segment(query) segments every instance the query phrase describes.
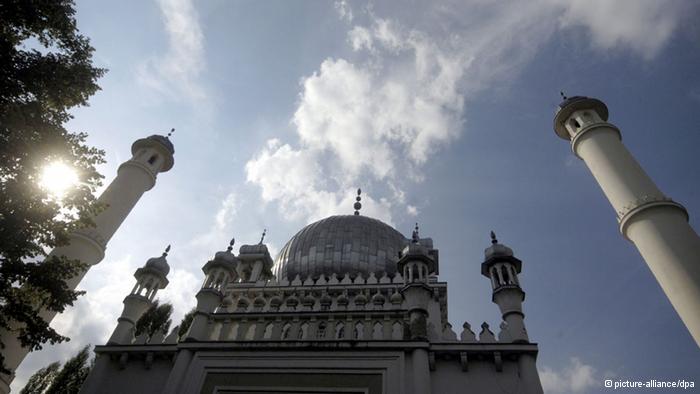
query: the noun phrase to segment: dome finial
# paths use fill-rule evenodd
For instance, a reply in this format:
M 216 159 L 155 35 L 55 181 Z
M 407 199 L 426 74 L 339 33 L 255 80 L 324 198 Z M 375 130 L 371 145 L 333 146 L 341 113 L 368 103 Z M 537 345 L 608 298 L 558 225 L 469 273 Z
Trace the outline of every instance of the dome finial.
M 414 230 L 412 234 L 412 241 L 414 244 L 418 244 L 420 239 L 419 234 L 419 227 L 417 222 L 415 225 L 415 226 Z
M 498 243 L 498 241 L 496 237 L 496 235 L 494 231 L 491 231 L 490 234 L 491 239 L 491 243 L 494 244 Z
M 560 94 L 563 100 L 567 100 L 567 97 L 563 91 L 560 91 Z
M 230 252 L 233 248 L 234 243 L 235 245 L 235 238 L 232 238 L 230 242 L 228 248 L 227 246 L 227 251 Z
M 360 210 L 362 206 L 360 202 L 361 200 L 361 190 L 359 187 L 357 190 L 357 194 L 356 201 L 354 204 L 354 208 L 355 210 L 354 215 L 359 215 L 359 210 Z
M 164 257 L 166 257 L 168 254 L 171 248 L 171 247 L 170 243 L 165 249 L 165 250 L 162 255 Z
M 175 131 L 175 128 L 171 128 L 170 132 L 167 135 L 168 138 L 172 136 L 172 135 Z
M 264 229 L 264 232 L 263 230 L 262 234 L 259 244 L 262 245 L 265 237 L 266 235 L 266 229 Z

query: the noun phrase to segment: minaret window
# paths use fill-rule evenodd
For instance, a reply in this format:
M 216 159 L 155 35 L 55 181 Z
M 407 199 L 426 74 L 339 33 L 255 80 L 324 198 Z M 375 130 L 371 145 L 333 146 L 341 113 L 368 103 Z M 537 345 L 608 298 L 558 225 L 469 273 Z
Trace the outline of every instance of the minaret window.
M 251 340 L 255 339 L 255 334 L 256 324 L 254 323 L 252 323 L 249 327 L 247 331 L 245 336 L 245 340 Z
M 393 323 L 392 328 L 391 339 L 395 340 L 399 340 L 403 339 L 402 324 L 397 321 Z
M 321 322 L 318 326 L 317 337 L 320 339 L 324 339 L 326 335 L 327 324 L 325 322 Z
M 308 336 L 308 323 L 303 323 L 300 327 L 298 334 L 298 339 L 301 340 L 306 339 Z
M 265 328 L 265 330 L 263 335 L 263 339 L 271 339 L 272 335 L 272 331 L 274 326 L 272 323 L 269 323 Z
M 383 339 L 383 326 L 380 322 L 376 322 L 373 327 L 372 335 L 372 339 L 376 340 L 380 340 Z
M 153 165 L 155 164 L 158 158 L 158 155 L 152 155 L 148 160 L 148 164 Z
M 237 323 L 233 323 L 231 326 L 227 340 L 236 340 L 238 336 L 239 324 Z
M 353 338 L 358 340 L 363 338 L 363 330 L 364 328 L 362 323 L 361 322 L 357 322 L 354 328 Z

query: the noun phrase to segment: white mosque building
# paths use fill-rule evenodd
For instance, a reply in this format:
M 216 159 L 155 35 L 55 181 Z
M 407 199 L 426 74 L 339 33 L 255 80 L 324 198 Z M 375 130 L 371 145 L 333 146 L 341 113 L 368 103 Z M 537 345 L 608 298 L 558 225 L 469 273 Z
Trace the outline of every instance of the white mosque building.
M 124 310 L 107 344 L 95 347 L 96 362 L 82 389 L 82 393 L 315 393 L 415 394 L 472 393 L 543 393 L 536 365 L 538 349 L 526 330 L 522 305 L 525 295 L 518 278 L 523 263 L 491 233 L 491 245 L 486 248 L 480 271 L 492 284 L 492 301 L 499 307 L 503 320 L 496 329 L 484 323 L 474 328 L 466 322 L 456 333 L 448 318 L 447 283 L 439 279 L 440 258 L 431 238 L 421 237 L 417 224 L 410 238 L 379 220 L 362 215 L 359 189 L 354 214 L 331 216 L 304 227 L 288 241 L 274 261 L 262 239 L 257 244 L 243 245 L 234 253 L 234 241 L 203 264 L 203 283 L 197 295 L 196 313 L 187 333 L 179 337 L 178 330 L 134 337 L 134 325 L 168 281 L 167 253 L 149 260 L 135 274 L 136 284 L 124 301 Z M 622 234 L 635 243 L 696 340 L 700 331 L 700 265 L 695 264 L 700 253 L 700 239 L 688 224 L 685 209 L 662 194 L 620 142 L 620 130 L 607 122 L 608 108 L 598 100 L 574 96 L 559 104 L 554 126 L 557 135 L 571 142 L 573 152 L 585 162 L 616 210 Z M 95 219 L 97 227 L 75 235 L 68 247 L 56 251 L 96 265 L 102 259 L 106 244 L 144 192 L 153 187 L 158 174 L 173 167 L 174 148 L 168 137 L 156 135 L 136 141 L 132 148 L 133 157 L 121 166 L 117 177 L 100 199 L 110 206 Z M 3 342 L 10 343 L 9 364 L 14 370 L 27 353 L 3 331 Z M 9 392 L 10 375 L 2 375 L 0 393 Z M 85 273 L 68 284 L 74 288 Z

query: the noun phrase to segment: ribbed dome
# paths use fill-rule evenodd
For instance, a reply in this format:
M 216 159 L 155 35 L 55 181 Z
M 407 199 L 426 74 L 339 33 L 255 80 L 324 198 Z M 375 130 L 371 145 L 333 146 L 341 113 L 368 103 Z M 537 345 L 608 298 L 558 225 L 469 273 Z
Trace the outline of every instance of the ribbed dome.
M 390 226 L 378 220 L 360 215 L 341 215 L 329 217 L 308 225 L 291 238 L 282 249 L 276 259 L 273 271 L 277 277 L 292 280 L 298 273 L 302 279 L 310 275 L 315 278 L 323 274 L 329 276 L 334 273 L 341 275 L 348 273 L 354 278 L 359 272 L 366 278 L 372 271 L 376 275 L 381 272 L 395 273 L 399 252 L 409 241 L 400 233 Z

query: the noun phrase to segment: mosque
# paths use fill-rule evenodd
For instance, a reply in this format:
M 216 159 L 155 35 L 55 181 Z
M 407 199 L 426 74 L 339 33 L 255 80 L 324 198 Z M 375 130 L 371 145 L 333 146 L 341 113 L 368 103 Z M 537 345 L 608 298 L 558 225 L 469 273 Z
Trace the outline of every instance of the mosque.
M 336 393 L 394 394 L 493 393 L 534 394 L 543 392 L 536 366 L 538 347 L 527 333 L 522 306 L 525 294 L 518 277 L 524 264 L 491 233 L 491 244 L 485 250 L 479 272 L 491 282 L 493 299 L 504 319 L 496 329 L 483 322 L 478 328 L 463 322 L 458 334 L 448 320 L 447 283 L 439 279 L 440 255 L 431 238 L 421 236 L 417 224 L 410 237 L 376 219 L 362 215 L 361 193 L 358 189 L 354 214 L 332 216 L 308 225 L 292 236 L 273 261 L 263 238 L 256 244 L 241 245 L 234 253 L 234 241 L 202 265 L 203 277 L 192 324 L 182 336 L 175 327 L 172 331 L 134 337 L 135 323 L 169 281 L 168 248 L 161 256 L 152 258 L 135 272 L 136 284 L 124 300 L 124 309 L 107 344 L 95 347 L 96 360 L 81 393 L 285 393 Z M 700 274 L 692 263 L 700 253 L 697 234 L 688 226 L 686 209 L 661 193 L 622 145 L 619 129 L 607 122 L 608 109 L 601 101 L 579 96 L 565 99 L 559 106 L 554 125 L 557 135 L 571 142 L 573 153 L 586 163 L 618 214 L 621 233 L 636 245 L 663 287 L 676 289 L 667 295 L 697 341 L 700 336 Z M 131 159 L 121 165 L 116 178 L 99 199 L 109 207 L 95 218 L 96 227 L 73 234 L 69 245 L 52 251 L 95 265 L 103 259 L 106 244 L 144 193 L 155 185 L 157 175 L 174 165 L 174 147 L 168 136 L 154 135 L 134 142 Z M 14 370 L 29 351 L 3 331 L 8 366 Z M 12 375 L 1 375 L 0 393 L 8 393 Z M 68 283 L 74 289 L 85 271 Z M 665 250 L 677 251 L 666 257 Z M 44 313 L 47 322 L 54 316 Z

